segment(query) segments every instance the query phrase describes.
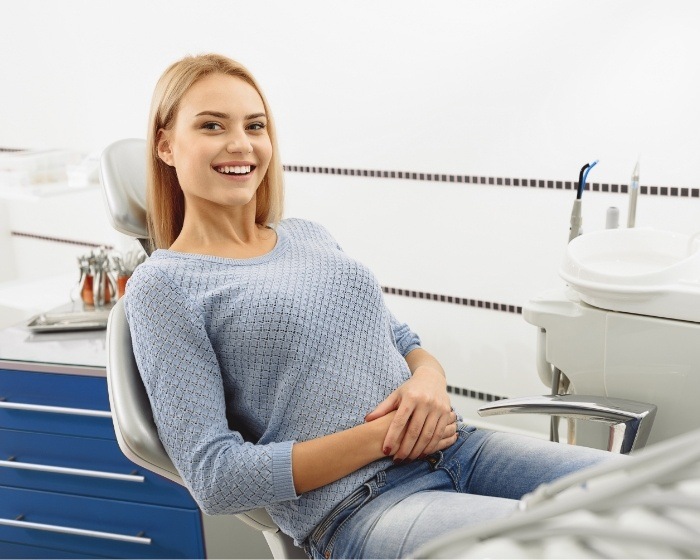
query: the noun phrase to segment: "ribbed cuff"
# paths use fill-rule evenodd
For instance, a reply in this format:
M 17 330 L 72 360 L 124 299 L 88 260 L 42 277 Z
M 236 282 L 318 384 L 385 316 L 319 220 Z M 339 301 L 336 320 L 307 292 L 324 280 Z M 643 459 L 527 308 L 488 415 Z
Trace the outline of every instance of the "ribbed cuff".
M 406 348 L 402 348 L 401 351 L 402 355 L 404 358 L 412 351 L 417 348 L 421 348 L 421 346 L 420 342 L 416 342 L 409 344 Z
M 272 453 L 272 476 L 273 490 L 276 502 L 292 500 L 300 498 L 295 491 L 292 470 L 292 447 L 295 441 L 289 441 L 273 444 Z

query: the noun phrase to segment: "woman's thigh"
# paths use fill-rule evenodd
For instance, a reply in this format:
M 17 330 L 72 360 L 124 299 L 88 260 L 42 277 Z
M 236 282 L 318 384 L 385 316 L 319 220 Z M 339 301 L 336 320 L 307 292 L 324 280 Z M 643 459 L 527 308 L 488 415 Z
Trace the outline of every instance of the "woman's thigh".
M 605 461 L 627 460 L 627 457 L 596 449 L 551 442 L 545 440 L 502 432 L 494 432 L 477 430 L 468 437 L 473 439 L 471 449 L 457 450 L 454 456 L 450 456 L 449 449 L 445 455 L 445 468 L 459 471 L 461 486 L 460 490 L 466 493 L 515 499 L 519 499 L 525 494 L 532 491 L 540 485 Z
M 363 539 L 354 534 L 355 539 L 347 543 L 343 555 L 347 557 L 364 558 L 402 558 L 410 556 L 420 547 L 433 539 L 458 529 L 468 527 L 491 520 L 508 517 L 517 510 L 517 501 L 508 499 L 441 491 L 424 491 L 412 495 L 386 509 L 373 520 Z

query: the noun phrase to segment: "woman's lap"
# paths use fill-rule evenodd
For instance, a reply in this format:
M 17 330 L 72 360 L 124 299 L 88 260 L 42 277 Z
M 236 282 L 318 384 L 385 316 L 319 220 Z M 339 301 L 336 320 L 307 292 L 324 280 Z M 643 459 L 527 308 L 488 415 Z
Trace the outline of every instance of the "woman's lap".
M 408 555 L 431 539 L 456 529 L 507 516 L 516 511 L 518 499 L 541 484 L 615 456 L 602 451 L 560 444 L 499 432 L 491 432 L 464 426 L 460 430 L 458 441 L 450 448 L 422 460 L 396 466 L 380 473 L 363 487 L 361 499 L 343 512 L 338 512 L 339 523 L 328 523 L 326 532 L 316 531 L 311 536 L 314 557 L 400 557 Z

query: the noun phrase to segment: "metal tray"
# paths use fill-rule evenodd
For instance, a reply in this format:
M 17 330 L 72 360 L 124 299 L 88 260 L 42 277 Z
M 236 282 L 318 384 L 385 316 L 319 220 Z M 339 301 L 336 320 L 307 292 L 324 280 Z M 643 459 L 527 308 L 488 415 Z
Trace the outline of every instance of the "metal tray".
M 30 319 L 26 326 L 30 330 L 34 332 L 55 332 L 89 330 L 98 330 L 106 328 L 110 309 L 100 309 L 96 310 L 63 312 L 48 312 L 40 314 Z

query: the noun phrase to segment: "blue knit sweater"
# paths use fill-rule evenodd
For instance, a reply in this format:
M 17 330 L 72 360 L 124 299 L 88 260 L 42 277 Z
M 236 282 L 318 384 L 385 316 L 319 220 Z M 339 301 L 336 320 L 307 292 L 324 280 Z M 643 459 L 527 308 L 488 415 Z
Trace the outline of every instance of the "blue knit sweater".
M 386 307 L 378 281 L 365 266 L 346 255 L 323 227 L 305 220 L 287 219 L 276 225 L 277 241 L 273 251 L 251 259 L 232 259 L 159 250 L 137 269 L 128 284 L 125 308 L 131 331 L 136 360 L 153 406 L 154 418 L 165 448 L 200 507 L 208 514 L 230 514 L 264 506 L 281 529 L 300 543 L 336 504 L 379 471 L 393 463 L 384 458 L 322 488 L 297 496 L 293 485 L 291 455 L 292 442 L 309 440 L 362 424 L 365 415 L 411 375 L 404 357 L 421 343 L 407 325 L 398 323 Z

